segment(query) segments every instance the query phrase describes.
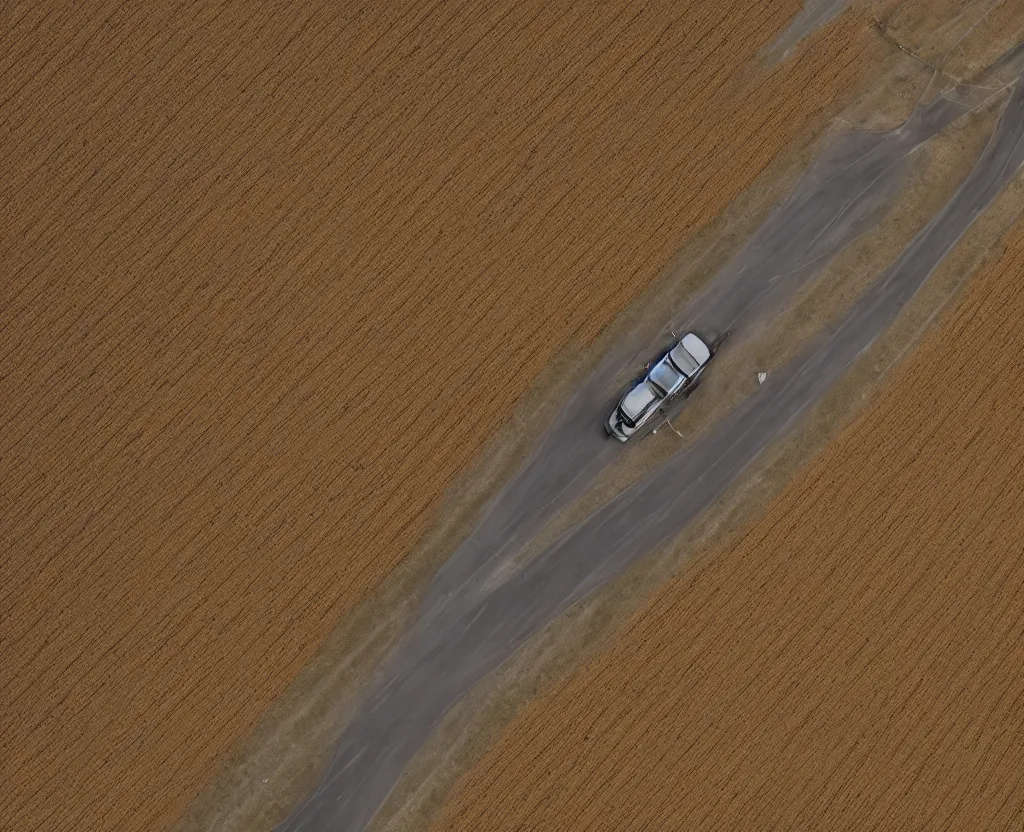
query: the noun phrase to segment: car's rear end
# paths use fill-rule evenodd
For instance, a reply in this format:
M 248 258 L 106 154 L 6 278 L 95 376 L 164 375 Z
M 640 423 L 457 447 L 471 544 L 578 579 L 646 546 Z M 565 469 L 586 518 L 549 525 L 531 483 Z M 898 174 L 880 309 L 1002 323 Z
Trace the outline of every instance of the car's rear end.
M 684 336 L 682 340 L 670 351 L 669 356 L 672 361 L 688 378 L 692 378 L 699 374 L 711 357 L 711 353 L 708 347 L 697 335 L 691 333 Z

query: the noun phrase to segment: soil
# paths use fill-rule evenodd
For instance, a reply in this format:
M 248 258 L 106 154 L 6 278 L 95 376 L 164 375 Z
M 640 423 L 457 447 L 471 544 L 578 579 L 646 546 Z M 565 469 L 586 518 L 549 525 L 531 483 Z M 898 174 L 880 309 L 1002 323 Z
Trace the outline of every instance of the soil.
M 711 221 L 856 81 L 882 48 L 862 15 L 846 15 L 791 61 L 768 70 L 755 56 L 800 6 L 789 0 L 770 4 L 577 4 L 331 4 L 134 8 L 113 2 L 6 6 L 0 38 L 9 65 L 0 84 L 3 280 L 0 298 L 0 776 L 7 785 L 0 828 L 153 829 L 169 826 L 338 624 L 392 572 L 436 519 L 442 495 L 555 354 L 592 338 L 655 277 L 679 246 Z

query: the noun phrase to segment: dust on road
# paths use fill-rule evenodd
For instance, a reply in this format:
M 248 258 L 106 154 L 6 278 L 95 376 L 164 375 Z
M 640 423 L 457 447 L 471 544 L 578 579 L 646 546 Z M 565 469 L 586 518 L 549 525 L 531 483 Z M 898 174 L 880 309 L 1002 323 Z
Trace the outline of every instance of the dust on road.
M 969 175 L 953 197 L 835 326 L 828 329 L 697 445 L 671 458 L 650 476 L 621 494 L 497 587 L 477 594 L 472 583 L 462 582 L 440 601 L 441 612 L 425 609 L 426 627 L 416 626 L 342 736 L 339 747 L 320 785 L 280 829 L 364 828 L 396 782 L 399 774 L 447 710 L 487 673 L 496 668 L 542 626 L 681 529 L 714 501 L 771 441 L 783 434 L 803 411 L 816 400 L 887 327 L 990 202 L 1003 190 L 1024 162 L 1024 84 L 1018 81 L 1012 88 L 997 129 Z M 814 243 L 823 236 L 796 212 L 792 228 L 785 221 L 789 209 L 807 205 L 810 216 L 823 212 L 822 224 L 842 244 L 844 229 L 827 211 L 834 204 L 856 229 L 859 217 L 852 196 L 862 195 L 871 209 L 869 184 L 876 183 L 884 195 L 888 185 L 880 174 L 906 155 L 903 142 L 924 141 L 966 110 L 967 105 L 955 92 L 916 112 L 906 125 L 891 134 L 867 137 L 860 148 L 848 140 L 823 159 L 832 165 L 812 168 L 807 177 L 811 183 L 836 183 L 837 189 L 798 187 L 794 199 L 766 224 L 774 233 L 752 241 L 757 263 L 771 276 L 776 265 L 763 249 L 789 253 L 788 240 L 809 234 L 812 242 L 791 247 L 815 254 Z M 748 300 L 734 289 L 721 295 L 742 309 Z M 1023 48 L 1007 56 L 1005 63 L 1019 69 Z M 749 287 L 755 301 L 761 294 L 760 285 L 753 281 Z M 894 138 L 889 154 L 876 152 Z M 717 296 L 714 282 L 707 296 Z
M 1024 531 L 1024 436 L 1018 428 L 1024 401 L 1016 365 L 1024 344 L 1019 323 L 1024 315 L 1024 225 L 1018 223 L 1002 257 L 973 279 L 965 297 L 906 363 L 895 370 L 882 395 L 795 481 L 739 543 L 675 579 L 631 622 L 610 650 L 569 681 L 531 704 L 462 783 L 435 828 L 618 830 L 650 828 L 743 829 L 821 827 L 833 828 L 1017 829 L 1024 818 L 1023 674 L 1024 566 L 1019 548 Z

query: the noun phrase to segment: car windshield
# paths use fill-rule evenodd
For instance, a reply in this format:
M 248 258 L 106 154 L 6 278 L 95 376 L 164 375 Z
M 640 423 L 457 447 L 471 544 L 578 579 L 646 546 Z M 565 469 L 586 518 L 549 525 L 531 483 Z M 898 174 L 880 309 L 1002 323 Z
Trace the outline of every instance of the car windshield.
M 674 366 L 672 362 L 663 360 L 656 365 L 650 372 L 649 380 L 658 388 L 662 396 L 666 396 L 671 392 L 676 389 L 685 376 Z

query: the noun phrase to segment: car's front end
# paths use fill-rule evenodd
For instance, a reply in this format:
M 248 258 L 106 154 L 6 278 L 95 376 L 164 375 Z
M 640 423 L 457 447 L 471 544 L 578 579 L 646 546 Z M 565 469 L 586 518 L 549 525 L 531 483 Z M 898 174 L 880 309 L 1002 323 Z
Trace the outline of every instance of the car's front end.
M 635 429 L 628 426 L 622 413 L 620 408 L 616 407 L 611 414 L 606 422 L 606 433 L 622 442 L 626 442 Z
M 663 396 L 660 390 L 649 381 L 645 379 L 630 390 L 621 400 L 613 411 L 606 424 L 606 429 L 608 433 L 623 442 L 633 435 L 646 420 L 657 406 Z

